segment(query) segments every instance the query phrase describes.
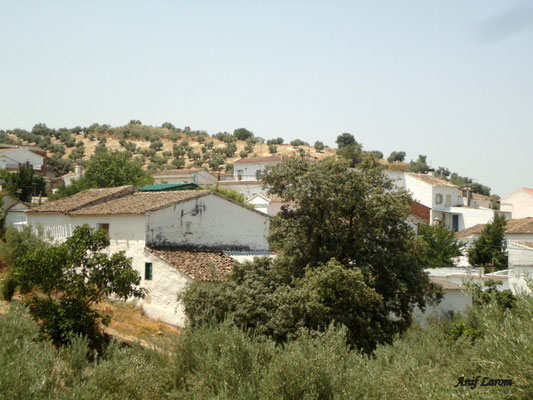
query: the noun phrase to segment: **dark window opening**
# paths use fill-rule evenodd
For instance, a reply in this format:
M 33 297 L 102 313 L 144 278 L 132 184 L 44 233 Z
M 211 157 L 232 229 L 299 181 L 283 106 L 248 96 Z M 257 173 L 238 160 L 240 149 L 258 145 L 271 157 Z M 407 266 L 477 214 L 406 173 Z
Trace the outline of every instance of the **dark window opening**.
M 103 230 L 109 235 L 109 224 L 107 223 L 98 223 L 97 226 L 98 229 L 102 229 Z
M 152 280 L 153 272 L 153 268 L 152 263 L 145 263 L 145 280 Z

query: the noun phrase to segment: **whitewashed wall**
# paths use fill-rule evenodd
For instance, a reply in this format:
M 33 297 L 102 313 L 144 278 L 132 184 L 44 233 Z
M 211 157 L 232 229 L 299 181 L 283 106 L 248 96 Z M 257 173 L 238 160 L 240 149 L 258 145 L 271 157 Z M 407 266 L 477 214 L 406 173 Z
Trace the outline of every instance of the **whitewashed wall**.
M 263 162 L 261 163 L 238 163 L 234 164 L 234 179 L 238 180 L 239 171 L 242 171 L 242 176 L 241 180 L 250 180 L 252 181 L 257 180 L 256 171 L 260 171 L 262 173 L 267 166 L 277 165 L 281 162 Z
M 510 287 L 513 293 L 527 293 L 531 294 L 531 291 L 526 282 L 526 278 L 533 279 L 533 249 L 519 244 L 509 243 L 508 245 L 509 267 L 509 275 Z
M 148 294 L 145 299 L 137 300 L 137 304 L 141 307 L 147 316 L 151 318 L 160 320 L 166 323 L 180 327 L 184 327 L 186 322 L 183 304 L 177 301 L 177 296 L 186 286 L 192 279 L 172 266 L 151 253 L 145 250 L 142 258 L 138 261 L 134 261 L 134 267 L 140 272 L 142 279 L 141 286 L 148 290 Z M 152 262 L 152 280 L 146 280 L 144 274 L 145 262 Z
M 433 188 L 431 185 L 424 182 L 408 174 L 404 174 L 406 189 L 411 192 L 413 199 L 427 207 L 433 208 Z
M 445 290 L 442 301 L 438 305 L 432 306 L 427 306 L 423 313 L 418 307 L 414 309 L 414 314 L 417 319 L 424 319 L 431 315 L 444 316 L 450 314 L 450 312 L 458 313 L 459 312 L 463 312 L 472 305 L 472 297 L 469 293 L 459 290 Z
M 533 217 L 533 194 L 525 192 L 522 188 L 508 195 L 501 199 L 501 210 L 504 211 L 512 212 L 512 219 L 519 219 L 529 217 Z
M 255 250 L 264 250 L 269 248 L 267 240 L 269 229 L 269 219 L 267 215 L 263 215 L 236 204 L 218 196 L 211 194 L 206 196 L 147 214 L 147 242 L 158 245 L 177 243 L 184 245 L 232 248 L 245 248 Z

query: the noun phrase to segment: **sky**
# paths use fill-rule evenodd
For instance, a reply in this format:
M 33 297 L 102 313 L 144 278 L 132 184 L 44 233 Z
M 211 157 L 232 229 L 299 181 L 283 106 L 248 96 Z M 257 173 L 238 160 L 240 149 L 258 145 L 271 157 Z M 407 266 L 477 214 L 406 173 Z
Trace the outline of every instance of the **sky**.
M 135 118 L 150 126 L 167 122 L 213 133 L 244 127 L 265 138 L 283 137 L 287 142 L 297 138 L 313 143 L 318 139 L 333 147 L 338 134 L 351 132 L 366 150 L 405 151 L 409 161 L 424 153 L 433 167 L 443 166 L 491 187 L 493 192 L 503 196 L 520 187 L 533 187 L 533 1 L 513 0 L 380 1 L 292 0 L 245 1 L 203 0 L 188 1 L 138 0 L 44 1 L 0 0 L 0 129 L 29 128 L 40 121 L 53 128 L 87 126 L 95 122 L 119 126 Z

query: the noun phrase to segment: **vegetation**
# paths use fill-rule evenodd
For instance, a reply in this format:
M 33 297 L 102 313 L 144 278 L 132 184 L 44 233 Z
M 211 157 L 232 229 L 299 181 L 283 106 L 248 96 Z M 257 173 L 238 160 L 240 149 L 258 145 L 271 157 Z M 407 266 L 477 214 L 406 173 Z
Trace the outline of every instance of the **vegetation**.
M 42 176 L 35 174 L 34 169 L 21 164 L 19 167 L 17 172 L 12 173 L 5 169 L 0 169 L 0 180 L 3 190 L 15 197 L 24 202 L 30 202 L 33 195 L 34 196 L 45 195 L 45 182 Z
M 151 175 L 148 171 L 142 169 L 140 165 L 129 158 L 127 152 L 112 151 L 114 152 L 106 152 L 94 155 L 87 164 L 84 176 L 80 179 L 76 180 L 69 186 L 62 186 L 58 188 L 58 193 L 51 198 L 59 198 L 71 195 L 83 190 L 91 188 L 99 188 L 116 187 L 126 185 L 145 186 L 153 183 L 153 179 Z
M 506 220 L 503 215 L 496 215 L 491 223 L 487 224 L 479 236 L 468 250 L 468 259 L 470 264 L 476 267 L 484 268 L 487 272 L 507 268 L 507 256 L 505 234 Z
M 25 254 L 16 255 L 15 262 L 12 266 L 12 274 L 16 288 L 23 294 L 32 294 L 26 301 L 32 313 L 41 323 L 43 332 L 56 343 L 63 343 L 71 341 L 75 335 L 84 334 L 92 340 L 98 339 L 98 322 L 109 323 L 108 318 L 94 309 L 94 305 L 112 295 L 119 298 L 144 297 L 144 289 L 137 288 L 140 282 L 140 275 L 131 267 L 131 261 L 122 251 L 109 256 L 101 251 L 109 246 L 109 236 L 102 230 L 95 230 L 86 225 L 75 228 L 72 235 L 64 243 L 56 245 L 44 245 L 36 238 L 32 238 Z
M 415 304 L 423 308 L 428 300 L 439 298 L 423 269 L 416 252 L 415 236 L 404 220 L 409 211 L 409 197 L 407 193 L 395 189 L 391 181 L 384 177 L 379 166 L 369 160 L 356 169 L 347 172 L 347 162 L 329 158 L 318 164 L 308 162 L 305 158 L 293 157 L 269 169 L 264 179 L 271 192 L 290 202 L 296 202 L 301 206 L 293 210 L 285 207 L 279 215 L 271 220 L 270 245 L 280 253 L 275 261 L 261 260 L 235 271 L 229 282 L 210 285 L 195 283 L 189 285 L 183 296 L 187 315 L 194 325 L 207 324 L 213 317 L 217 320 L 231 319 L 236 325 L 244 329 L 254 328 L 255 332 L 281 342 L 293 338 L 301 327 L 322 332 L 333 322 L 347 327 L 349 344 L 369 353 L 380 343 L 390 343 L 396 333 L 405 331 L 411 322 L 411 312 Z
M 455 237 L 455 233 L 449 229 L 442 223 L 432 225 L 425 223 L 419 224 L 418 233 L 419 237 L 423 242 L 424 248 L 420 256 L 420 261 L 427 267 L 450 267 L 454 265 L 454 258 L 461 256 L 464 245 Z
M 498 400 L 503 398 L 525 400 L 533 397 L 531 358 L 533 347 L 529 332 L 533 331 L 533 301 L 531 297 L 517 297 L 511 309 L 504 311 L 493 300 L 451 320 L 433 320 L 424 326 L 414 325 L 391 345 L 379 345 L 371 358 L 351 350 L 345 344 L 346 330 L 330 327 L 322 334 L 313 334 L 305 330 L 294 340 L 282 347 L 269 340 L 245 333 L 230 324 L 206 325 L 196 329 L 186 329 L 184 333 L 169 339 L 156 341 L 152 347 L 124 346 L 114 341 L 97 358 L 83 337 L 74 338 L 70 344 L 57 349 L 39 336 L 39 327 L 29 316 L 25 309 L 15 304 L 0 320 L 0 397 L 12 399 L 137 399 L 158 398 L 181 399 L 359 399 L 409 399 L 414 400 L 459 398 Z M 512 386 L 481 386 L 481 381 L 485 376 L 491 379 L 512 379 Z M 478 387 L 454 387 L 461 376 L 467 379 L 481 375 Z
M 393 151 L 386 160 L 390 163 L 399 162 L 403 162 L 405 159 L 406 153 L 402 151 L 396 152 L 398 151 Z

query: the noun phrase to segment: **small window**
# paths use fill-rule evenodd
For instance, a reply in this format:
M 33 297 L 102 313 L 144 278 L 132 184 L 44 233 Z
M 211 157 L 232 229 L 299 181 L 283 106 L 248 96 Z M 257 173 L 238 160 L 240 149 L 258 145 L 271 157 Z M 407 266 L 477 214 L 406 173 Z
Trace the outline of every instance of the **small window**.
M 103 230 L 109 235 L 109 224 L 107 223 L 98 223 L 97 226 L 98 229 L 102 229 Z
M 256 180 L 261 180 L 261 170 L 256 170 Z
M 145 280 L 152 280 L 153 272 L 153 267 L 152 263 L 147 262 L 146 264 L 145 262 Z
M 435 200 L 436 204 L 442 204 L 443 198 L 442 194 L 436 194 L 436 198 Z

